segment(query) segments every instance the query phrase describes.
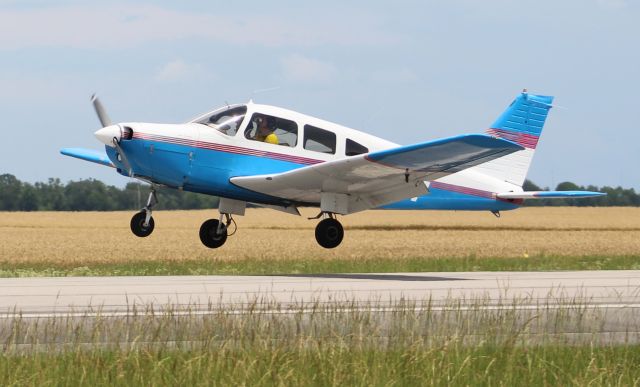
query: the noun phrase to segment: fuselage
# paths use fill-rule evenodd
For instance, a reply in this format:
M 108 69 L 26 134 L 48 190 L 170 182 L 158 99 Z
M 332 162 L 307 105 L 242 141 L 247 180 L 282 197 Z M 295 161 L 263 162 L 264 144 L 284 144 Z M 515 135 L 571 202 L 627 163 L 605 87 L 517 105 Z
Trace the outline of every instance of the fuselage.
M 366 133 L 296 112 L 272 106 L 251 103 L 244 105 L 231 105 L 200 116 L 185 124 L 122 123 L 118 125 L 123 134 L 119 142 L 133 175 L 151 182 L 179 189 L 249 202 L 279 206 L 300 205 L 316 206 L 320 203 L 293 203 L 288 200 L 269 196 L 239 187 L 229 182 L 232 177 L 280 173 L 307 166 L 379 150 L 394 148 L 397 144 Z M 472 170 L 466 170 L 429 183 L 429 194 L 387 205 L 381 208 L 400 209 L 484 210 L 497 211 L 518 208 L 518 201 L 496 200 L 495 192 L 507 192 L 514 187 L 500 181 L 492 181 Z M 116 148 L 105 141 L 107 154 L 120 173 L 128 175 L 126 164 Z M 261 128 L 261 117 L 271 125 L 268 130 Z M 270 142 L 265 142 L 266 133 L 273 134 Z

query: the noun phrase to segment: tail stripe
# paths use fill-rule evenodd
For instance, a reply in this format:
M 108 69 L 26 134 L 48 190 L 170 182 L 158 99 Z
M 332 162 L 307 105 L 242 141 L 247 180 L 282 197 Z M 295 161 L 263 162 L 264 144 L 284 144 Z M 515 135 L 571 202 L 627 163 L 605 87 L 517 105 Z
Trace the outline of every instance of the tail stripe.
M 515 132 L 503 129 L 490 128 L 486 132 L 487 134 L 514 142 L 526 148 L 535 149 L 539 140 L 539 136 L 522 132 Z

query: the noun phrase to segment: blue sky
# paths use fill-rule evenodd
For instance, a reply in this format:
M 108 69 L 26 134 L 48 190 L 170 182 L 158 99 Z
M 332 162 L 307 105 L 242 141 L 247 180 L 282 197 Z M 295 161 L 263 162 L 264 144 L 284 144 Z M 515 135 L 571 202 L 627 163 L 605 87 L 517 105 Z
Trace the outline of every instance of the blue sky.
M 225 103 L 255 101 L 293 109 L 405 144 L 458 134 L 484 131 L 522 88 L 555 96 L 558 107 L 551 112 L 528 177 L 540 185 L 552 187 L 561 181 L 640 188 L 639 126 L 634 119 L 639 101 L 640 71 L 640 6 L 630 0 L 484 0 L 365 2 L 324 1 L 226 2 L 44 1 L 0 0 L 0 110 L 3 145 L 0 155 L 0 173 L 11 173 L 30 183 L 60 176 L 64 181 L 91 177 L 121 186 L 129 180 L 110 169 L 61 156 L 58 152 L 61 147 L 76 146 L 101 149 L 92 133 L 100 127 L 88 98 L 97 91 L 113 121 L 182 122 Z

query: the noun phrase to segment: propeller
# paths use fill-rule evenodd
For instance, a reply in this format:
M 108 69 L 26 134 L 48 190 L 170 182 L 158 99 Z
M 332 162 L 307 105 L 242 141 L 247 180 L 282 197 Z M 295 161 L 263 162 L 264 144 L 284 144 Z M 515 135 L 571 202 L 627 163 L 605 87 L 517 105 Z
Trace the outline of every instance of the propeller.
M 118 156 L 118 160 L 122 163 L 126 170 L 129 177 L 133 177 L 133 171 L 125 153 L 120 144 L 123 133 L 122 129 L 120 125 L 113 125 L 112 122 L 102 104 L 96 95 L 94 93 L 91 97 L 91 101 L 101 124 L 103 127 L 94 133 L 97 138 L 106 145 L 116 148 Z
M 93 94 L 91 97 L 91 101 L 97 114 L 101 124 L 102 124 L 102 127 L 107 127 L 112 125 L 112 123 L 103 106 L 100 101 L 96 95 L 97 94 Z

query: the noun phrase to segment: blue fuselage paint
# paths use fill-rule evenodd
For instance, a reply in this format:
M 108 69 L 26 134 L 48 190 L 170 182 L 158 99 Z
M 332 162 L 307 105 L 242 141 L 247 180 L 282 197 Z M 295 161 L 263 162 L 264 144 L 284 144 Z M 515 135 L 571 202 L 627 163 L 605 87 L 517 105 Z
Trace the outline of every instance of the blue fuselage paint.
M 121 146 L 127 156 L 127 160 L 136 175 L 160 184 L 193 192 L 224 197 L 256 203 L 288 206 L 292 204 L 317 205 L 317 203 L 292 203 L 291 201 L 258 193 L 242 188 L 230 183 L 231 177 L 281 173 L 306 166 L 302 164 L 259 156 L 238 154 L 155 141 L 135 139 L 121 142 Z M 518 204 L 439 189 L 432 189 L 429 194 L 416 198 L 403 200 L 380 208 L 383 209 L 416 210 L 469 210 L 500 211 L 516 209 Z M 122 161 L 118 159 L 117 151 L 113 147 L 105 146 L 107 154 L 120 173 L 127 176 L 126 169 Z

